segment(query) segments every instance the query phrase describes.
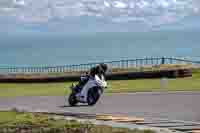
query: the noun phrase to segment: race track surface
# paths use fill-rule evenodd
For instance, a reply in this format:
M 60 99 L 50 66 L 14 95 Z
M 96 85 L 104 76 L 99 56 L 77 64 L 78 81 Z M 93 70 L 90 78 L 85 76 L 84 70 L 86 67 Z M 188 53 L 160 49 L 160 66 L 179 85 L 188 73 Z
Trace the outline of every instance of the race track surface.
M 61 112 L 81 113 L 90 114 L 96 114 L 98 113 L 103 114 L 107 114 L 133 116 L 153 118 L 162 118 L 172 120 L 178 120 L 189 121 L 200 122 L 200 92 L 184 92 L 172 93 L 163 92 L 159 93 L 144 93 L 122 94 L 115 94 L 108 96 L 103 96 L 96 106 L 90 107 L 82 105 L 75 107 L 69 107 L 67 103 L 65 103 L 65 98 L 62 96 L 40 96 L 26 97 L 6 98 L 0 97 L 0 110 L 7 110 L 11 109 L 15 107 L 22 109 L 34 111 L 38 111 Z

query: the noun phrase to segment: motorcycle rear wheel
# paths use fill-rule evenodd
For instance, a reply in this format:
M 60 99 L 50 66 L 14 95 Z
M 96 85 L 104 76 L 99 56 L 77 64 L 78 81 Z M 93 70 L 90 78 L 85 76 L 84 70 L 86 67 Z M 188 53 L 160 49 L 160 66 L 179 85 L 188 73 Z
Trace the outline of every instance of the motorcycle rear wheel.
M 76 106 L 76 105 L 78 102 L 76 98 L 75 94 L 71 93 L 68 99 L 68 102 L 70 106 Z

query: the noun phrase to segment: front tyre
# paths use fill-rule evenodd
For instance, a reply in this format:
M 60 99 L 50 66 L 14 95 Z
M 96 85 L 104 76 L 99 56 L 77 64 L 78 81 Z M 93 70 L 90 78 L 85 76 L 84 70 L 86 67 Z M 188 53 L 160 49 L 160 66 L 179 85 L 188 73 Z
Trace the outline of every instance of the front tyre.
M 75 94 L 71 93 L 68 99 L 68 102 L 70 106 L 76 106 L 76 105 L 78 102 L 76 98 Z
M 99 99 L 101 94 L 99 92 L 100 88 L 96 87 L 92 87 L 94 88 L 90 88 L 88 92 L 87 101 L 88 105 L 91 106 L 95 105 Z

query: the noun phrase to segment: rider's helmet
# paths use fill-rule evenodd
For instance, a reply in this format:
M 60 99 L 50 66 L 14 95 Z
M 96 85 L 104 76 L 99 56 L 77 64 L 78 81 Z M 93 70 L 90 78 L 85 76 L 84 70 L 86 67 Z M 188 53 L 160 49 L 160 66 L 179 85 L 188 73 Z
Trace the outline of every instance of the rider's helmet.
M 99 65 L 102 69 L 102 73 L 105 74 L 108 68 L 107 64 L 102 63 Z

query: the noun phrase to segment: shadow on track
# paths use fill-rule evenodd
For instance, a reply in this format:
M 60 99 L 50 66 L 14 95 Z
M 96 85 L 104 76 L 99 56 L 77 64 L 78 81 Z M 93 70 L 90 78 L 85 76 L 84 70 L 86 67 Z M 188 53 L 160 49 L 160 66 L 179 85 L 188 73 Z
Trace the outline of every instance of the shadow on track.
M 68 105 L 58 106 L 60 108 L 72 108 L 85 107 L 91 107 L 93 106 L 89 106 L 85 104 L 86 105 L 82 104 L 80 105 L 72 106 Z

